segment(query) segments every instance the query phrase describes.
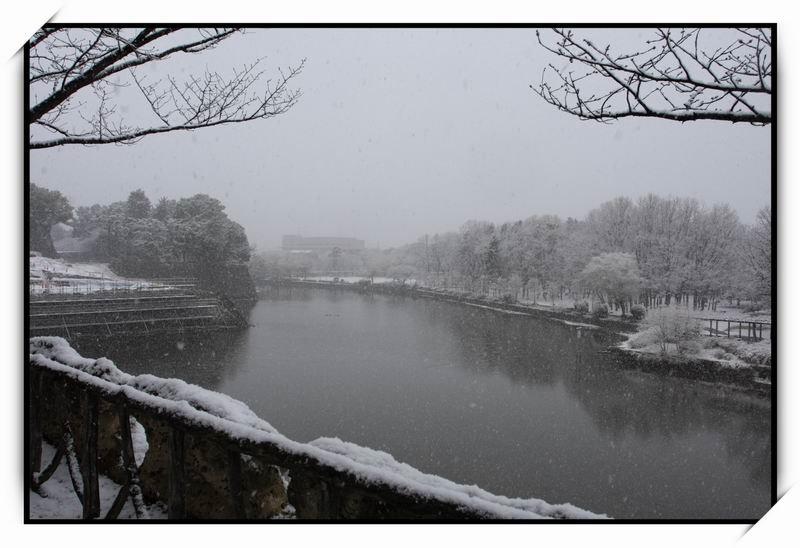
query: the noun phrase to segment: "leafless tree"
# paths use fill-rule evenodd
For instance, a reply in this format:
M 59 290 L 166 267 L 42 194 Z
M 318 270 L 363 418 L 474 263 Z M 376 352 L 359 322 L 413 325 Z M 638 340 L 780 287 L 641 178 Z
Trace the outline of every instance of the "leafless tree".
M 772 218 L 771 207 L 767 206 L 758 211 L 755 224 L 747 230 L 743 243 L 743 254 L 744 258 L 753 278 L 756 292 L 761 296 L 770 296 L 772 289 Z
M 548 103 L 563 111 L 585 119 L 603 122 L 626 117 L 655 117 L 683 122 L 698 120 L 717 120 L 765 125 L 771 123 L 772 67 L 772 38 L 770 30 L 758 28 L 714 29 L 686 28 L 653 28 L 654 36 L 634 52 L 613 52 L 611 45 L 599 45 L 569 29 L 552 29 L 554 41 L 546 41 L 538 30 L 537 39 L 544 48 L 568 62 L 561 68 L 551 64 L 543 70 L 541 82 L 530 87 Z
M 278 73 L 274 79 L 262 79 L 264 73 L 259 67 L 260 59 L 233 71 L 229 77 L 207 70 L 202 74 L 177 78 L 177 70 L 158 81 L 150 81 L 153 72 L 144 66 L 184 54 L 197 54 L 211 49 L 243 30 L 238 28 L 204 28 L 188 29 L 176 27 L 116 28 L 73 28 L 45 27 L 34 34 L 29 43 L 29 80 L 31 103 L 28 113 L 28 121 L 37 136 L 31 138 L 30 148 L 44 148 L 70 144 L 131 144 L 148 135 L 183 130 L 189 130 L 269 118 L 285 113 L 297 102 L 301 92 L 288 86 L 302 70 L 303 62 Z M 130 124 L 123 115 L 129 106 L 118 100 L 119 88 L 135 85 L 152 114 L 150 121 L 139 120 Z

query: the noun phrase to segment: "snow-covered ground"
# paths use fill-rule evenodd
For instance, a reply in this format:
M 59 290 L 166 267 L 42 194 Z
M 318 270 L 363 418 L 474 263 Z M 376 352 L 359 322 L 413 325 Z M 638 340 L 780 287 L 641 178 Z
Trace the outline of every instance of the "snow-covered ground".
M 397 461 L 389 454 L 332 438 L 321 438 L 310 443 L 299 443 L 283 436 L 268 423 L 256 415 L 243 403 L 223 394 L 207 390 L 177 379 L 166 379 L 148 375 L 133 376 L 122 372 L 107 358 L 93 359 L 83 358 L 61 337 L 34 337 L 29 340 L 30 364 L 52 370 L 101 389 L 110 396 L 123 393 L 131 402 L 158 407 L 162 412 L 197 425 L 255 443 L 269 443 L 287 453 L 313 460 L 339 471 L 351 474 L 367 485 L 376 484 L 388 486 L 399 492 L 446 502 L 490 518 L 507 519 L 537 519 L 546 518 L 603 519 L 605 515 L 592 513 L 569 504 L 551 504 L 539 499 L 510 498 L 494 495 L 474 485 L 460 485 L 435 475 L 422 473 L 409 465 Z M 61 510 L 53 507 L 38 505 L 39 517 L 55 517 Z M 103 501 L 115 495 L 114 486 L 105 482 Z M 67 498 L 60 490 L 52 496 Z
M 29 259 L 29 273 L 30 277 L 29 290 L 31 294 L 83 294 L 104 291 L 126 289 L 157 289 L 164 286 L 139 279 L 121 277 L 111 271 L 107 263 L 71 263 L 61 259 L 55 259 L 32 255 Z
M 354 284 L 364 280 L 371 281 L 376 284 L 385 284 L 397 281 L 393 278 L 376 276 L 372 278 L 364 276 L 346 276 L 342 277 L 326 276 L 306 276 L 299 279 L 310 281 L 332 282 L 336 279 L 341 282 L 350 284 Z M 415 285 L 417 280 L 409 279 L 405 281 L 405 285 Z
M 746 313 L 742 309 L 719 303 L 716 311 L 707 310 L 702 311 L 683 306 L 662 307 L 661 310 L 668 308 L 678 312 L 685 317 L 694 318 L 700 327 L 702 335 L 696 340 L 684 345 L 683 356 L 718 362 L 728 367 L 737 368 L 755 365 L 770 365 L 772 361 L 771 331 L 769 325 L 762 326 L 760 333 L 764 340 L 756 341 L 749 341 L 737 338 L 739 334 L 739 325 L 731 323 L 730 328 L 730 336 L 715 337 L 708 336 L 709 318 L 719 319 L 719 324 L 714 322 L 713 327 L 723 333 L 729 328 L 726 320 L 759 321 L 771 322 L 771 316 L 766 312 L 759 312 L 754 314 Z M 645 320 L 639 323 L 638 332 L 629 336 L 620 346 L 626 350 L 649 354 L 659 354 L 663 352 L 657 341 L 657 330 Z M 675 345 L 669 344 L 668 353 L 676 353 Z M 741 332 L 744 338 L 747 334 L 746 327 L 742 326 Z
M 113 273 L 107 263 L 71 263 L 67 262 L 63 259 L 59 259 L 36 256 L 31 256 L 29 259 L 29 268 L 31 275 L 35 274 L 42 275 L 45 271 L 55 275 L 61 275 L 91 278 L 104 278 L 110 280 L 122 280 L 125 279 Z
M 64 457 L 51 478 L 40 487 L 39 492 L 30 491 L 30 519 L 82 519 L 82 506 L 73 488 L 66 459 Z M 121 486 L 104 475 L 99 475 L 101 516 L 105 515 L 110 508 Z M 161 503 L 146 506 L 148 519 L 166 519 L 167 515 L 166 507 Z M 42 449 L 42 460 L 43 466 L 47 466 L 55 454 L 55 447 L 45 442 Z M 119 519 L 136 519 L 133 505 L 129 498 L 119 515 Z
M 749 342 L 733 338 L 700 336 L 696 341 L 687 345 L 683 352 L 683 356 L 717 362 L 728 367 L 735 368 L 748 367 L 754 365 L 771 365 L 771 341 L 767 339 L 755 342 Z M 653 329 L 646 327 L 642 330 L 628 336 L 627 340 L 620 344 L 620 348 L 633 352 L 656 355 L 660 355 L 662 350 L 656 339 Z M 675 345 L 669 344 L 667 349 L 669 354 L 676 353 Z
M 519 312 L 485 305 L 483 305 L 472 303 L 464 303 L 465 305 L 495 311 L 510 315 L 524 315 L 522 316 L 529 315 L 523 312 Z

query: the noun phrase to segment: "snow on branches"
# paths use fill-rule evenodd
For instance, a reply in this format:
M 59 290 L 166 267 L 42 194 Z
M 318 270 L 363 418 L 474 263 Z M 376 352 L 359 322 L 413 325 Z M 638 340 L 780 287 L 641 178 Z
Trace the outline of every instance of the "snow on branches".
M 540 84 L 530 87 L 548 103 L 582 119 L 603 122 L 626 117 L 651 117 L 678 121 L 717 120 L 765 125 L 771 123 L 772 67 L 772 36 L 769 29 L 757 28 L 715 29 L 685 28 L 652 28 L 654 35 L 632 51 L 621 52 L 577 34 L 574 30 L 556 28 L 551 30 L 554 41 L 546 40 L 538 30 L 536 34 L 540 45 L 566 62 L 560 67 L 551 64 L 543 70 Z
M 291 81 L 301 73 L 304 62 L 279 72 L 274 79 L 264 79 L 259 59 L 234 70 L 229 77 L 207 69 L 202 73 L 178 77 L 179 71 L 166 72 L 162 79 L 153 81 L 148 65 L 181 54 L 199 54 L 244 31 L 238 28 L 205 28 L 185 29 L 177 27 L 113 28 L 70 28 L 46 27 L 36 32 L 29 42 L 29 80 L 31 103 L 28 113 L 28 122 L 35 131 L 30 142 L 30 148 L 45 148 L 69 144 L 131 144 L 148 135 L 183 130 L 189 130 L 270 118 L 285 113 L 297 103 L 301 91 L 289 88 Z M 152 123 L 144 121 L 142 116 L 132 123 L 123 116 L 129 106 L 117 97 L 119 90 L 132 84 L 138 89 L 144 107 L 151 112 Z

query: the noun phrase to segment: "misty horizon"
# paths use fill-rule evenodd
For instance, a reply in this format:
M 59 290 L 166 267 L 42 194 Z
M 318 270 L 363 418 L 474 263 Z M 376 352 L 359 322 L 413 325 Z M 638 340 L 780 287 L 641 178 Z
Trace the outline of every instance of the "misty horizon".
M 384 250 L 392 249 L 409 245 L 426 236 L 442 235 L 450 233 L 457 233 L 470 223 L 490 223 L 496 226 L 500 226 L 504 224 L 511 224 L 533 218 L 552 216 L 558 217 L 561 221 L 574 220 L 581 222 L 586 221 L 586 217 L 593 211 L 598 210 L 602 204 L 610 202 L 618 198 L 627 198 L 636 203 L 638 199 L 627 196 L 617 196 L 598 204 L 593 207 L 582 216 L 563 216 L 539 212 L 521 218 L 500 220 L 478 219 L 466 219 L 460 225 L 434 233 L 421 233 L 409 236 L 407 240 L 393 245 L 383 245 L 380 240 L 373 240 L 365 239 L 358 234 L 332 233 L 325 234 L 311 233 L 282 233 L 277 236 L 278 242 L 270 247 L 259 246 L 254 244 L 251 237 L 250 242 L 255 248 L 256 252 L 270 252 L 285 250 L 284 240 L 288 237 L 300 237 L 306 239 L 357 239 L 363 241 L 365 249 Z M 723 201 L 712 203 L 707 203 L 697 200 L 700 208 L 711 208 L 718 205 L 730 205 Z M 671 194 L 648 193 L 661 198 L 670 199 L 675 198 L 679 199 L 685 197 Z M 89 206 L 97 204 L 72 204 L 76 207 Z M 148 196 L 155 206 L 159 199 Z M 744 221 L 740 218 L 744 225 L 749 225 L 753 223 Z M 125 202 L 125 198 L 114 202 Z M 214 195 L 210 195 L 211 198 L 220 199 Z M 98 204 L 105 207 L 110 204 Z M 65 225 L 70 228 L 71 222 Z M 219 201 L 225 206 L 224 200 Z M 770 207 L 767 202 L 764 207 Z M 238 222 L 234 217 L 233 221 Z M 185 198 L 190 196 L 181 196 Z
M 662 120 L 619 120 L 610 125 L 583 121 L 555 110 L 528 88 L 539 80 L 541 68 L 555 59 L 536 43 L 534 29 L 278 29 L 248 31 L 200 57 L 180 59 L 182 71 L 202 71 L 205 65 L 224 73 L 264 55 L 267 73 L 308 59 L 296 83 L 304 92 L 297 105 L 280 117 L 250 124 L 155 136 L 133 146 L 69 147 L 31 151 L 31 181 L 63 193 L 75 207 L 123 201 L 131 191 L 141 187 L 152 201 L 204 193 L 221 200 L 230 218 L 241 224 L 257 250 L 277 249 L 284 234 L 351 237 L 365 240 L 368 248 L 406 245 L 423 235 L 455 231 L 470 219 L 502 224 L 541 214 L 583 219 L 590 210 L 620 195 L 635 199 L 646 194 L 695 198 L 707 206 L 727 202 L 747 225 L 754 221 L 757 211 L 770 202 L 770 132 L 769 128 L 713 122 L 675 123 Z M 145 113 L 141 98 L 131 94 L 130 113 Z M 647 30 L 630 29 L 630 40 L 639 40 Z

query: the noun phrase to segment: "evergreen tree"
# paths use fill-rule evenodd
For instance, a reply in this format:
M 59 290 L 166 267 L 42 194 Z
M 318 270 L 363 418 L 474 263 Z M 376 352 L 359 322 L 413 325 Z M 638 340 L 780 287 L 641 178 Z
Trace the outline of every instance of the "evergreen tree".
M 135 219 L 144 219 L 149 217 L 151 212 L 151 202 L 142 189 L 137 189 L 130 193 L 126 203 L 126 215 Z
M 488 246 L 484 255 L 484 262 L 486 275 L 490 276 L 493 280 L 499 277 L 501 272 L 500 267 L 500 244 L 496 235 L 492 234 Z
M 72 218 L 73 208 L 69 203 L 66 197 L 58 191 L 50 190 L 30 183 L 30 198 L 29 202 L 30 212 L 30 250 L 41 252 L 43 256 L 55 257 L 56 253 L 50 232 L 53 226 L 60 222 L 67 222 Z
M 170 200 L 164 197 L 163 196 L 153 210 L 152 217 L 163 222 L 170 218 L 173 218 L 175 214 L 176 202 L 175 200 Z

